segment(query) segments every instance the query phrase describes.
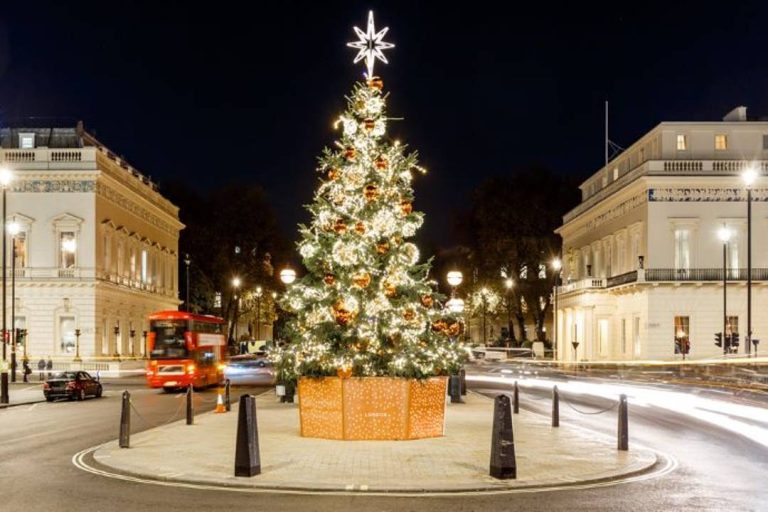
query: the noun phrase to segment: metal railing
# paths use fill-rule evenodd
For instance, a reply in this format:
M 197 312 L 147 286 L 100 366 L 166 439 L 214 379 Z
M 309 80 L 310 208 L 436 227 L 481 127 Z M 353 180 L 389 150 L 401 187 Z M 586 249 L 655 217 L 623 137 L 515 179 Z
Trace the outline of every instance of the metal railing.
M 645 269 L 645 280 L 657 282 L 660 281 L 723 281 L 723 268 L 695 268 L 693 269 Z M 726 274 L 727 281 L 746 281 L 748 276 L 748 271 L 744 268 L 727 269 Z M 768 280 L 768 269 L 764 268 L 752 268 L 752 280 L 757 281 Z
M 606 286 L 608 288 L 637 281 L 638 277 L 638 272 L 636 270 L 627 273 L 616 276 L 608 277 L 606 280 Z

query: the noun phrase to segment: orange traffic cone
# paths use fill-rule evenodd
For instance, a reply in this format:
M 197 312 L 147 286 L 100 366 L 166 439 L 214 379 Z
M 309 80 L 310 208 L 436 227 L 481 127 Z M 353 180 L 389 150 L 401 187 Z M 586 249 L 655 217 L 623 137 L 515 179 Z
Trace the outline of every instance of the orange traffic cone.
M 221 390 L 220 390 L 217 397 L 217 402 L 216 407 L 214 412 L 217 413 L 225 413 L 226 409 L 224 404 L 223 397 Z

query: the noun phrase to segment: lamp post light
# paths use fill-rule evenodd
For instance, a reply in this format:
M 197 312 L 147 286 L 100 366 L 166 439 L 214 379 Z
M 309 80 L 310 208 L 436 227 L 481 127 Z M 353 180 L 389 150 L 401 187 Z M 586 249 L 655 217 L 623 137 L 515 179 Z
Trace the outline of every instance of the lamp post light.
M 296 277 L 296 271 L 291 268 L 287 267 L 280 272 L 280 278 L 282 282 L 286 285 L 290 285 L 295 281 Z
M 487 294 L 489 293 L 488 289 L 484 287 L 480 291 L 482 299 L 483 313 L 483 345 L 487 347 Z
M 454 299 L 456 295 L 456 289 L 463 281 L 463 275 L 461 271 L 457 270 L 453 270 L 446 273 L 446 279 L 451 288 L 451 299 Z M 470 314 L 467 318 L 468 322 L 467 321 L 466 339 L 471 339 L 471 333 L 470 331 L 471 325 L 469 321 L 471 318 L 471 311 Z M 464 309 L 462 300 L 462 313 Z
M 7 315 L 6 311 L 7 287 L 7 232 L 6 228 L 7 206 L 7 190 L 13 180 L 13 172 L 5 166 L 0 169 L 0 186 L 2 189 L 2 231 L 3 235 L 2 246 L 2 309 L 3 313 L 2 320 L 2 359 L 3 357 L 2 371 L 0 375 L 0 403 L 9 403 L 8 386 L 8 369 L 6 365 L 7 357 Z
M 562 271 L 562 261 L 558 258 L 554 258 L 551 264 L 555 272 L 554 295 L 553 327 L 553 360 L 557 360 L 558 340 L 558 290 L 560 283 L 560 279 Z
M 145 358 L 148 358 L 147 341 L 148 332 L 147 330 L 143 330 L 142 334 L 143 342 L 143 353 Z
M 754 165 L 747 168 L 742 175 L 742 180 L 746 186 L 747 198 L 747 333 L 745 345 L 745 350 L 748 355 L 751 355 L 752 323 L 752 269 L 751 232 L 752 210 L 751 206 L 752 200 L 752 187 L 758 176 L 758 173 Z
M 75 362 L 81 362 L 82 360 L 79 353 L 79 339 L 81 334 L 81 330 L 77 327 L 74 332 L 76 339 L 76 352 L 75 356 L 73 360 Z
M 15 301 L 16 251 L 16 237 L 20 231 L 20 226 L 14 219 L 7 227 L 8 232 L 11 236 L 11 267 L 12 271 L 11 278 L 11 339 L 11 381 L 16 382 L 17 361 L 16 350 L 17 338 L 16 340 Z
M 232 334 L 234 342 L 237 343 L 237 318 L 239 310 L 239 300 L 238 291 L 242 283 L 241 279 L 236 276 L 232 279 L 231 283 L 234 290 L 235 312 L 233 315 Z
M 186 253 L 184 259 L 186 273 L 185 310 L 189 312 L 191 311 L 190 304 L 190 269 L 191 259 L 189 253 Z
M 450 312 L 456 314 L 460 314 L 464 312 L 465 303 L 462 299 L 458 298 L 451 298 L 446 302 L 446 306 Z
M 718 232 L 718 236 L 723 244 L 723 331 L 722 335 L 723 341 L 723 351 L 724 355 L 727 354 L 729 348 L 729 344 L 726 340 L 727 320 L 728 319 L 727 314 L 727 248 L 733 232 L 724 225 Z
M 135 336 L 136 332 L 132 325 L 129 332 L 129 336 L 131 348 L 131 357 L 135 359 Z

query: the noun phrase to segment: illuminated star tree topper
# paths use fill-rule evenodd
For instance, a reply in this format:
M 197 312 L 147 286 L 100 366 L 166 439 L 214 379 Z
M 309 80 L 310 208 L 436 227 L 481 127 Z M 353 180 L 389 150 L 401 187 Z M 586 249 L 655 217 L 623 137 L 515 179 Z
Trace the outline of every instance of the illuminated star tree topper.
M 357 63 L 365 58 L 367 69 L 367 76 L 370 78 L 374 76 L 373 71 L 376 58 L 385 63 L 389 63 L 382 50 L 394 48 L 394 44 L 383 41 L 383 38 L 390 28 L 386 27 L 377 32 L 374 25 L 374 18 L 373 11 L 369 11 L 367 27 L 367 31 L 363 32 L 359 27 L 353 27 L 360 40 L 347 43 L 347 46 L 360 50 L 352 62 Z

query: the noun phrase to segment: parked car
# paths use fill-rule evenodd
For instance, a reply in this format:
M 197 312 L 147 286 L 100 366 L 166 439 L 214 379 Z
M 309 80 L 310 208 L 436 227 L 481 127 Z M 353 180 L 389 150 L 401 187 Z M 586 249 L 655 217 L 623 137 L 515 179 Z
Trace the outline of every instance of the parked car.
M 101 383 L 86 372 L 82 371 L 66 371 L 54 374 L 54 376 L 46 381 L 43 386 L 43 390 L 46 400 L 50 402 L 57 398 L 67 398 L 71 400 L 83 400 L 88 396 L 93 396 L 97 398 L 102 397 L 103 389 Z
M 250 354 L 231 357 L 224 371 L 225 378 L 229 379 L 232 385 L 273 385 L 275 381 L 275 377 L 276 373 L 273 365 L 266 357 Z

